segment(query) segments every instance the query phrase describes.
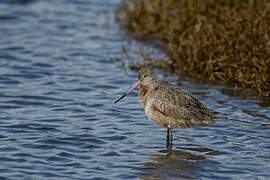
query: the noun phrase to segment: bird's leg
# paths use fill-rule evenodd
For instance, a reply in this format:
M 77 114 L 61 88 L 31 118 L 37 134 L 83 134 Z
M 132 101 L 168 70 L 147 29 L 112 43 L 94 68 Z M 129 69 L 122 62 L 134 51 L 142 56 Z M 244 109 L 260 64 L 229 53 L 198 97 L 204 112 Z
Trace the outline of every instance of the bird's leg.
M 173 144 L 173 132 L 171 127 L 170 129 L 170 144 L 171 148 Z
M 173 138 L 172 129 L 169 125 L 167 128 L 167 142 L 166 146 L 168 150 L 171 150 L 172 146 L 172 142 Z
M 170 146 L 170 128 L 168 125 L 167 129 L 167 133 L 166 146 L 168 150 Z

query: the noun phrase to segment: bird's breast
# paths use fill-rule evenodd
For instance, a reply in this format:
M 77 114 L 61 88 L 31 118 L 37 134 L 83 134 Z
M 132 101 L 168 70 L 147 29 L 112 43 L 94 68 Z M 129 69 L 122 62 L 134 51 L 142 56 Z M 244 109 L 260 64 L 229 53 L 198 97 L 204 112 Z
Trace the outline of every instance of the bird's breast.
M 148 117 L 149 119 L 153 119 L 151 117 L 152 112 L 153 114 L 152 102 L 153 104 L 153 99 L 150 99 L 146 101 L 144 109 L 145 113 Z

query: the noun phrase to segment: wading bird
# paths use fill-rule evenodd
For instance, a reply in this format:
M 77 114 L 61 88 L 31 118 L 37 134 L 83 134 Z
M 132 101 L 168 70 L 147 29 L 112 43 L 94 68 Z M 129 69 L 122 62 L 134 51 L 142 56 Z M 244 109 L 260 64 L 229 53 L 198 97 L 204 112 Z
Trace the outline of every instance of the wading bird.
M 166 146 L 169 150 L 172 146 L 173 135 L 172 132 L 172 128 L 181 128 L 190 127 L 198 125 L 206 125 L 214 121 L 214 113 L 210 110 L 202 103 L 191 94 L 180 89 L 175 86 L 170 84 L 167 82 L 162 80 L 158 80 L 150 70 L 145 68 L 141 68 L 138 73 L 138 80 L 129 88 L 127 92 L 114 102 L 116 103 L 118 102 L 138 87 L 139 89 L 139 98 L 141 103 L 148 118 L 152 120 L 162 127 L 167 128 Z

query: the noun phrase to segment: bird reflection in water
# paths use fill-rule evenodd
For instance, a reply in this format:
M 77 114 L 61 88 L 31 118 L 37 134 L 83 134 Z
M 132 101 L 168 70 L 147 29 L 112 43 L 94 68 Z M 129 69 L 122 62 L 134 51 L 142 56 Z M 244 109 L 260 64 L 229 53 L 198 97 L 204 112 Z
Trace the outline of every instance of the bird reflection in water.
M 149 162 L 145 163 L 140 173 L 139 174 L 141 179 L 166 179 L 170 178 L 185 179 L 194 179 L 194 175 L 193 177 L 194 172 L 199 171 L 201 168 L 203 163 L 207 160 L 205 156 L 195 152 L 194 153 L 192 152 L 180 149 L 172 149 L 170 150 L 162 150 L 156 153 L 150 155 Z M 198 147 L 198 152 L 200 152 L 199 148 Z

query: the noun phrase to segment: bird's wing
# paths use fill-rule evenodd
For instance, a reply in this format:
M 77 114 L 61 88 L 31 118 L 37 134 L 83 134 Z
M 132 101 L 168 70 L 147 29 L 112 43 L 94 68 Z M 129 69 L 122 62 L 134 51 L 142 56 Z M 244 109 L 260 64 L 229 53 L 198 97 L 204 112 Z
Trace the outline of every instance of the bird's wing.
M 153 105 L 153 108 L 157 110 L 166 116 L 172 117 L 176 119 L 183 120 L 208 121 L 212 121 L 213 117 L 213 113 L 203 104 L 197 100 L 194 96 L 189 93 L 176 88 L 170 85 L 163 86 L 161 85 L 156 91 L 156 95 L 152 105 Z

